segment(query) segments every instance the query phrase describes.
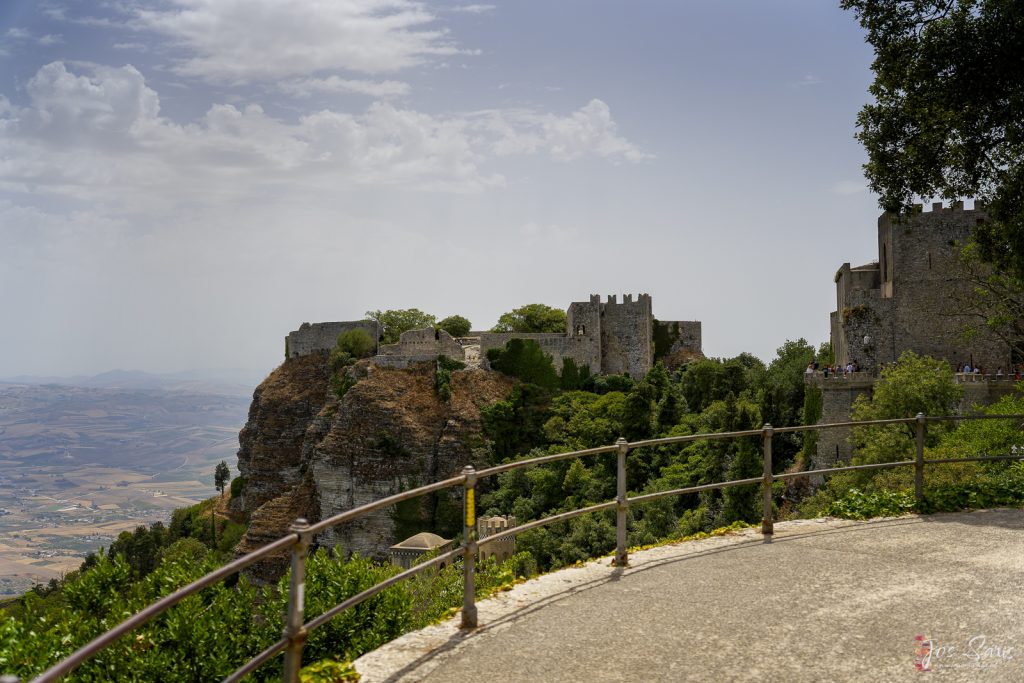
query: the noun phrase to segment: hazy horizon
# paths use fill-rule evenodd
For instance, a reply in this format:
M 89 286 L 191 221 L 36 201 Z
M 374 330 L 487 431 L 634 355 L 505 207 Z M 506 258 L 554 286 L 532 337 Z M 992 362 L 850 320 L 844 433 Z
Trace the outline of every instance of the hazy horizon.
M 411 0 L 281 3 L 264 0 L 175 0 L 111 3 L 13 1 L 0 8 L 0 309 L 6 333 L 0 345 L 0 377 L 93 375 L 118 368 L 165 374 L 193 368 L 234 368 L 265 375 L 283 359 L 284 336 L 304 322 L 361 319 L 366 310 L 416 307 L 439 316 L 461 314 L 482 330 L 507 311 L 533 301 L 563 308 L 592 294 L 650 293 L 656 318 L 702 321 L 704 354 L 726 358 L 747 350 L 768 362 L 787 339 L 827 340 L 837 267 L 875 259 L 877 204 L 861 176 L 865 154 L 854 138 L 856 114 L 867 99 L 872 54 L 853 15 L 824 2 L 596 3 L 579 0 L 478 4 Z

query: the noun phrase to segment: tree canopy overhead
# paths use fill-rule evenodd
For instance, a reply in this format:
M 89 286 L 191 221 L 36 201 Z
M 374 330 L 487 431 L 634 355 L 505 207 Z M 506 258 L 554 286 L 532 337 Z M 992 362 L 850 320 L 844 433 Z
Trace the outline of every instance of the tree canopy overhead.
M 553 308 L 544 304 L 536 303 L 522 306 L 502 315 L 492 330 L 494 332 L 554 333 L 566 332 L 566 313 L 562 310 Z
M 875 53 L 875 80 L 869 89 L 876 101 L 865 105 L 858 117 L 858 137 L 870 156 L 865 170 L 871 189 L 879 194 L 882 207 L 887 210 L 908 210 L 915 197 L 974 198 L 987 202 L 990 221 L 976 232 L 983 258 L 1024 277 L 1024 40 L 1024 4 L 1016 0 L 841 0 L 841 7 L 854 11 Z

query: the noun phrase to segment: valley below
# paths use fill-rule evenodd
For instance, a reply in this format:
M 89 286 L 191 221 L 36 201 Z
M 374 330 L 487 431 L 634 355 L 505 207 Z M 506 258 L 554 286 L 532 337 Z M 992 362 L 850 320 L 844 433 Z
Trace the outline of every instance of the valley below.
M 206 387 L 202 389 L 87 387 L 56 384 L 0 383 L 0 595 L 18 594 L 77 568 L 87 553 L 109 545 L 120 532 L 157 521 L 167 521 L 174 509 L 191 505 L 216 494 L 213 481 L 214 465 L 224 459 L 234 471 L 239 429 L 245 421 L 251 395 L 240 386 Z

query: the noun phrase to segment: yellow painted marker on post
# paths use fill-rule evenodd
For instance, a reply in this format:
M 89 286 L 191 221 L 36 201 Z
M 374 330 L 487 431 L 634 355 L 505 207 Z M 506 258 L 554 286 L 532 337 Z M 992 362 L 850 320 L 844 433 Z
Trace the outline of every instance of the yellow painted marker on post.
M 467 527 L 471 527 L 475 526 L 475 488 L 470 488 L 466 490 L 466 497 L 465 524 Z

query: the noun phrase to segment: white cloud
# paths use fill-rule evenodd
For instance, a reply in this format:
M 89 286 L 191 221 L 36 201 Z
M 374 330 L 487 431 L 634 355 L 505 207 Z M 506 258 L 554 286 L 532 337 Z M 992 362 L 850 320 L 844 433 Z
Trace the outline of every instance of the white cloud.
M 833 184 L 830 189 L 832 193 L 846 196 L 859 194 L 867 192 L 867 186 L 863 180 L 843 180 Z
M 435 18 L 422 3 L 411 0 L 308 0 L 292 3 L 274 0 L 171 0 L 169 8 L 153 9 L 139 6 L 133 9 L 131 25 L 164 34 L 189 54 L 173 66 L 176 72 L 217 82 L 241 83 L 307 75 L 326 70 L 371 73 L 389 72 L 417 65 L 434 56 L 461 53 L 443 29 L 429 28 Z
M 147 47 L 145 44 L 137 42 L 122 42 L 118 43 L 113 43 L 112 48 L 120 50 L 134 50 L 143 52 L 147 51 Z
M 200 120 L 181 125 L 161 115 L 159 97 L 137 69 L 129 65 L 118 68 L 94 66 L 87 73 L 74 73 L 62 61 L 44 65 L 27 84 L 29 106 L 17 107 L 0 98 L 0 189 L 21 192 L 58 194 L 129 210 L 167 209 L 178 203 L 251 196 L 273 191 L 305 196 L 343 186 L 396 186 L 437 191 L 472 192 L 503 184 L 502 176 L 486 167 L 491 160 L 504 154 L 546 154 L 562 162 L 588 156 L 638 161 L 649 157 L 617 133 L 608 106 L 599 99 L 564 117 L 525 110 L 437 116 L 377 101 L 359 114 L 324 109 L 289 121 L 273 117 L 257 104 L 214 104 Z
M 344 79 L 337 76 L 331 76 L 326 78 L 304 78 L 281 82 L 277 86 L 284 92 L 299 97 L 309 97 L 316 93 L 352 93 L 368 95 L 374 97 L 382 98 L 407 95 L 410 91 L 408 83 L 390 80 L 382 81 L 374 81 L 355 79 Z
M 439 118 L 377 102 L 360 115 L 325 110 L 288 122 L 269 116 L 259 105 L 214 104 L 200 121 L 181 126 L 161 116 L 159 98 L 134 67 L 97 67 L 89 76 L 72 73 L 59 61 L 43 66 L 27 85 L 30 107 L 0 107 L 0 187 L 13 190 L 53 192 L 122 203 L 155 196 L 167 202 L 187 190 L 198 197 L 276 183 L 311 189 L 340 183 L 387 184 L 465 191 L 501 183 L 501 177 L 481 171 L 482 152 L 470 137 L 467 121 L 459 118 Z
M 452 7 L 449 11 L 459 13 L 483 14 L 495 10 L 497 6 L 492 4 L 467 4 L 469 5 L 464 5 Z
M 485 126 L 499 135 L 493 146 L 495 152 L 500 155 L 546 152 L 559 161 L 570 161 L 586 155 L 594 155 L 607 158 L 621 158 L 634 163 L 654 157 L 650 154 L 645 153 L 617 133 L 617 126 L 612 118 L 608 105 L 600 99 L 593 99 L 587 105 L 567 116 L 562 117 L 552 114 L 543 114 L 528 110 L 519 110 L 510 112 L 492 111 L 485 114 Z
M 14 27 L 9 29 L 4 35 L 4 39 L 10 42 L 33 42 L 42 46 L 50 46 L 63 43 L 63 37 L 58 34 L 47 34 L 40 36 L 36 36 L 26 29 Z

